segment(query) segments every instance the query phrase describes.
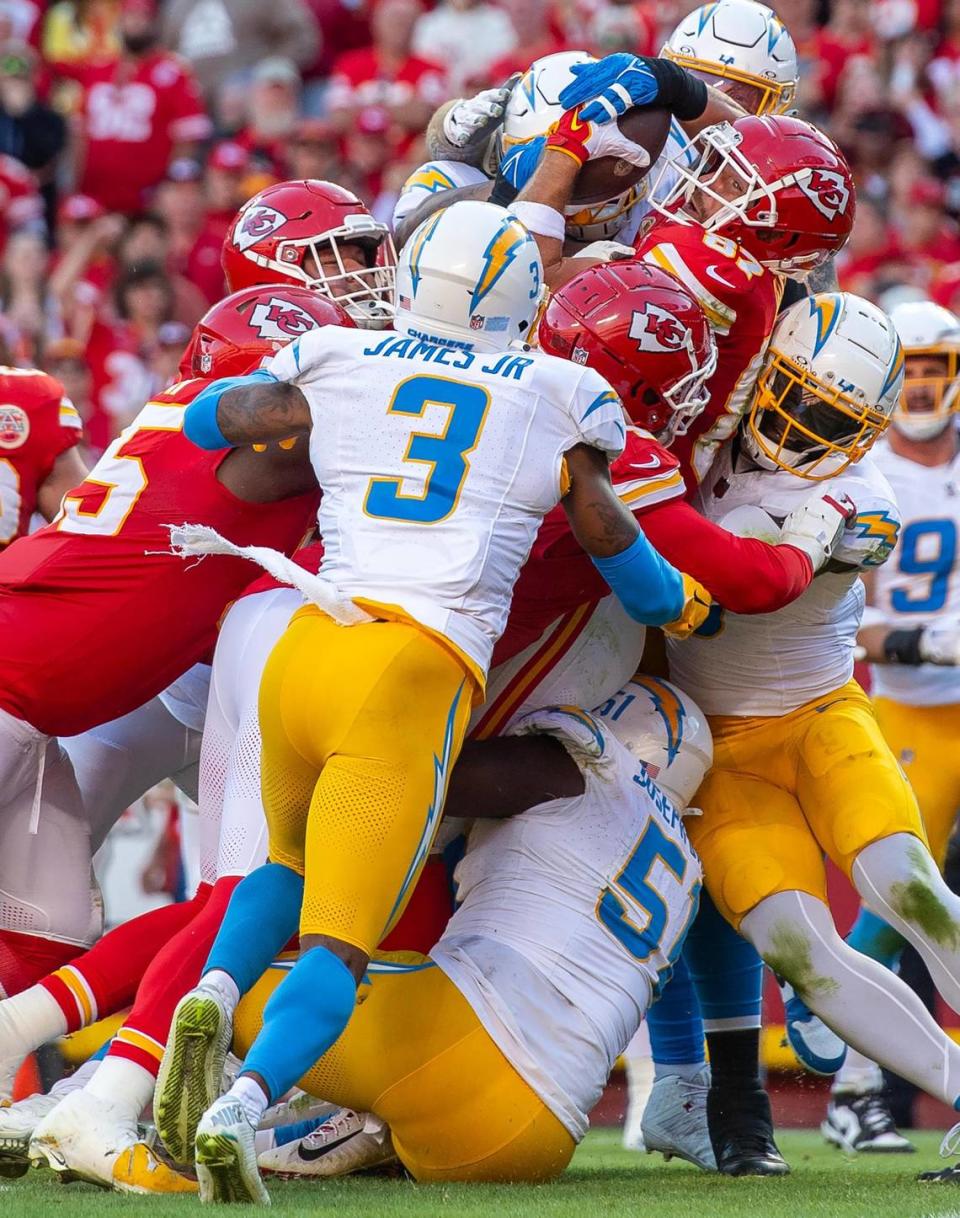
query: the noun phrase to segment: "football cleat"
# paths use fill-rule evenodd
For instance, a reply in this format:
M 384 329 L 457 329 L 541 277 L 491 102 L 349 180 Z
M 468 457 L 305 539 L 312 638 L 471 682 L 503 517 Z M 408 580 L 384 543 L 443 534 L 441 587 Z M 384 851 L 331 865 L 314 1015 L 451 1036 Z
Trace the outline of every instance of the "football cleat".
M 40 1121 L 56 1108 L 61 1099 L 56 1096 L 39 1093 L 0 1109 L 0 1177 L 13 1178 L 23 1175 L 29 1168 L 28 1150 L 31 1138 Z
M 141 1195 L 198 1193 L 198 1184 L 175 1170 L 162 1161 L 154 1150 L 146 1142 L 138 1141 L 120 1153 L 112 1167 L 112 1184 L 115 1191 Z
M 821 1134 L 827 1142 L 849 1153 L 913 1153 L 917 1148 L 898 1132 L 882 1088 L 862 1093 L 849 1092 L 834 1092 L 829 1103 L 826 1118 L 821 1124 Z
M 341 1176 L 384 1165 L 396 1158 L 388 1126 L 371 1114 L 359 1113 L 349 1109 L 341 1109 L 333 1114 L 319 1127 L 301 1139 L 262 1152 L 257 1159 L 262 1171 L 284 1178 Z
M 37 1125 L 30 1140 L 28 1156 L 32 1164 L 49 1167 L 65 1182 L 79 1180 L 110 1188 L 113 1184 L 113 1167 L 119 1156 L 137 1140 L 137 1123 L 121 1113 L 114 1104 L 96 1097 L 81 1089 L 66 1096 Z
M 716 1158 L 717 1170 L 722 1174 L 733 1176 L 781 1176 L 789 1174 L 790 1168 L 780 1153 L 774 1140 L 769 1098 L 761 1087 L 752 1092 L 738 1093 L 729 1099 L 713 1090 L 707 1096 L 707 1111 L 712 1144 Z
M 823 1023 L 796 993 L 791 985 L 777 977 L 784 1005 L 786 1037 L 800 1064 L 813 1073 L 831 1077 L 841 1069 L 848 1050 L 845 1042 Z
M 335 1105 L 295 1088 L 285 1098 L 270 1106 L 263 1115 L 258 1126 L 260 1130 L 285 1126 L 322 1117 L 326 1119 L 333 1116 L 338 1110 Z
M 182 998 L 176 1007 L 165 1051 L 160 1065 L 154 1099 L 154 1121 L 161 1141 L 175 1163 L 183 1165 L 192 1161 L 195 1136 L 200 1117 L 220 1094 L 225 1061 L 232 1039 L 232 1017 L 220 994 L 212 989 L 205 989 L 202 984 Z
M 202 1116 L 196 1131 L 195 1161 L 201 1202 L 247 1202 L 269 1206 L 270 1198 L 259 1174 L 255 1149 L 255 1132 L 238 1100 L 229 1094 L 216 1100 Z
M 648 1153 L 659 1151 L 668 1162 L 674 1155 L 709 1172 L 717 1172 L 717 1162 L 711 1142 L 707 1118 L 707 1097 L 710 1085 L 709 1068 L 705 1066 L 693 1082 L 676 1075 L 665 1076 L 655 1080 L 641 1123 L 643 1142 Z
M 917 1174 L 916 1179 L 920 1182 L 934 1182 L 960 1184 L 960 1163 L 947 1168 L 922 1172 Z

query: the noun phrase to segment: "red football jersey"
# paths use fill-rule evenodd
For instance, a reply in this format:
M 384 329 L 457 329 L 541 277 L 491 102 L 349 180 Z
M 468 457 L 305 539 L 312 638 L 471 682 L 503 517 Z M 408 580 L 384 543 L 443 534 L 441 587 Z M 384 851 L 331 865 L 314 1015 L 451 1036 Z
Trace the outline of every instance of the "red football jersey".
M 690 491 L 705 476 L 719 447 L 733 435 L 749 403 L 776 317 L 784 285 L 782 277 L 761 266 L 753 257 L 729 238 L 704 232 L 701 227 L 664 220 L 638 239 L 636 248 L 641 259 L 673 273 L 698 300 L 713 328 L 718 346 L 718 367 L 708 383 L 710 402 L 685 435 L 677 438 L 670 449 L 680 460 Z
M 608 596 L 609 588 L 589 557 L 574 537 L 562 506 L 557 506 L 545 517 L 515 587 L 507 626 L 495 648 L 491 668 L 510 659 L 540 637 L 551 622 L 581 605 Z M 627 431 L 625 450 L 611 466 L 611 478 L 621 500 L 637 513 L 686 493 L 678 459 L 646 432 L 631 428 Z
M 37 491 L 49 475 L 60 454 L 77 444 L 81 437 L 81 419 L 58 381 L 41 371 L 0 366 L 0 550 L 28 532 L 31 517 L 37 506 Z
M 162 180 L 175 145 L 205 140 L 213 131 L 194 77 L 185 62 L 165 52 L 158 52 L 132 63 L 122 60 L 106 60 L 88 64 L 69 65 L 68 71 L 83 87 L 79 118 L 83 145 L 82 170 L 78 190 L 97 199 L 108 210 L 124 213 L 137 213 L 144 209 L 147 191 Z
M 181 434 L 185 409 L 206 382 L 185 382 L 158 396 L 109 447 L 86 480 L 66 496 L 58 519 L 0 555 L 0 706 L 50 735 L 73 735 L 131 711 L 155 696 L 212 648 L 220 615 L 251 581 L 256 569 L 244 560 L 220 555 L 186 560 L 171 554 L 168 524 L 204 523 L 240 545 L 261 545 L 292 553 L 315 520 L 319 491 L 271 504 L 252 504 L 236 498 L 217 478 L 217 469 L 230 450 L 210 452 L 197 448 Z
M 38 191 L 36 181 L 33 176 L 23 164 L 12 157 L 0 153 L 0 250 L 10 232 L 33 223 L 41 224 L 44 212 L 43 201 Z

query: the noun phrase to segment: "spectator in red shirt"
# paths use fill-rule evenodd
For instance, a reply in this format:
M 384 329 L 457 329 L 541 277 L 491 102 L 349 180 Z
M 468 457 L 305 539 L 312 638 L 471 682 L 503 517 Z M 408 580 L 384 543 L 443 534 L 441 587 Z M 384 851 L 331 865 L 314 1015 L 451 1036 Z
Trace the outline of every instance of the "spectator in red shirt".
M 202 293 L 209 305 L 223 298 L 226 289 L 220 260 L 223 240 L 237 210 L 253 192 L 246 187 L 251 165 L 250 155 L 243 146 L 234 141 L 222 141 L 214 147 L 207 162 L 203 182 L 206 208 L 201 228 L 187 258 L 186 273 L 188 278 Z
M 284 177 L 287 143 L 299 120 L 301 85 L 300 74 L 292 60 L 282 57 L 269 57 L 261 62 L 254 70 L 246 99 L 246 125 L 235 137 L 235 142 L 248 152 L 253 168 L 270 173 L 280 178 Z
M 287 176 L 292 179 L 307 179 L 312 178 L 338 182 L 343 172 L 339 148 L 340 142 L 336 130 L 329 122 L 319 119 L 304 119 L 299 123 L 290 140 L 287 151 Z
M 41 236 L 27 232 L 19 232 L 10 237 L 4 250 L 0 275 L 0 313 L 4 318 L 7 342 L 18 362 L 33 365 L 47 332 L 57 321 L 56 303 L 50 292 L 47 277 L 49 258 L 45 242 Z
M 380 190 L 385 167 L 392 161 L 396 149 L 395 141 L 391 139 L 389 114 L 381 107 L 371 106 L 360 111 L 344 140 L 344 161 L 347 178 L 347 183 L 369 207 Z
M 132 220 L 118 247 L 118 259 L 121 276 L 129 269 L 135 269 L 145 265 L 158 263 L 165 268 L 173 295 L 172 317 L 177 323 L 193 326 L 207 309 L 208 301 L 197 285 L 186 276 L 178 271 L 171 256 L 169 233 L 166 223 L 160 215 L 148 213 Z
M 98 200 L 105 208 L 133 215 L 145 209 L 154 188 L 161 181 L 172 157 L 183 155 L 210 134 L 212 129 L 196 84 L 186 64 L 158 47 L 158 29 L 152 0 L 123 0 L 119 28 L 123 48 L 119 57 L 65 69 L 83 87 L 78 124 L 78 175 L 81 190 Z
M 946 191 L 937 179 L 926 177 L 914 181 L 909 194 L 909 212 L 905 222 L 900 226 L 899 238 L 902 248 L 914 262 L 925 267 L 928 277 L 932 278 L 938 264 L 960 261 L 960 237 L 955 223 L 945 215 Z
M 9 234 L 24 229 L 36 232 L 44 232 L 44 205 L 33 177 L 19 161 L 0 153 L 0 252 Z
M 536 59 L 562 51 L 567 46 L 562 29 L 556 20 L 555 10 L 547 0 L 502 0 L 501 6 L 510 18 L 517 35 L 517 45 L 515 49 L 489 66 L 485 80 L 478 82 L 478 87 L 501 86 L 513 73 L 522 72 Z
M 882 206 L 868 197 L 858 200 L 855 224 L 848 243 L 837 257 L 836 266 L 840 287 L 844 290 L 873 298 L 882 271 L 894 270 L 898 267 L 904 267 L 904 281 L 909 283 L 911 271 L 904 265 L 908 260 L 896 237 L 896 233 L 888 223 Z
M 83 456 L 91 456 L 87 434 L 88 422 L 94 412 L 93 401 L 93 378 L 85 356 L 83 344 L 74 338 L 62 337 L 47 342 L 37 363 L 43 370 L 56 378 L 64 387 L 65 395 L 74 405 L 84 423 Z
M 819 61 L 820 88 L 824 105 L 833 110 L 842 76 L 857 57 L 869 57 L 874 50 L 875 42 L 871 12 L 871 0 L 834 0 L 830 21 L 815 37 L 816 54 Z
M 380 0 L 372 16 L 372 45 L 341 55 L 335 62 L 328 92 L 328 105 L 331 120 L 342 133 L 349 129 L 359 110 L 366 106 L 380 106 L 387 110 L 393 122 L 407 132 L 423 130 L 437 105 L 449 95 L 444 71 L 438 64 L 412 55 L 411 48 L 414 26 L 423 9 L 420 0 Z

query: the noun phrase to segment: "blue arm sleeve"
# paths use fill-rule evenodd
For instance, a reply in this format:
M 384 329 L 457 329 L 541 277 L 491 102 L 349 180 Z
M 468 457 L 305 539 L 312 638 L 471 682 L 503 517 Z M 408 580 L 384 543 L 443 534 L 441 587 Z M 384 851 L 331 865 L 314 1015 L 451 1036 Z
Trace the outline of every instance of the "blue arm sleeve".
M 626 550 L 607 558 L 592 558 L 595 566 L 618 598 L 631 618 L 646 625 L 660 626 L 677 619 L 684 610 L 685 593 L 681 574 L 654 550 L 642 532 Z
M 228 391 L 254 383 L 276 382 L 277 378 L 262 368 L 247 375 L 219 379 L 206 386 L 187 408 L 184 414 L 184 434 L 194 444 L 202 449 L 215 450 L 234 446 L 224 436 L 217 421 L 217 411 L 221 397 Z

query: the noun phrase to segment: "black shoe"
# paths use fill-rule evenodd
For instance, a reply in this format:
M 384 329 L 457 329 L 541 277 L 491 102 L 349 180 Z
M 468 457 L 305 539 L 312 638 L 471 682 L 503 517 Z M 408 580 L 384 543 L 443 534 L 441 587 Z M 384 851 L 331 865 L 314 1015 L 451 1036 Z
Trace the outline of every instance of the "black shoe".
M 708 1094 L 707 1107 L 709 1128 L 719 1173 L 732 1176 L 782 1176 L 790 1173 L 790 1168 L 775 1145 L 769 1099 L 764 1089 L 721 1096 L 713 1090 Z
M 917 1175 L 916 1179 L 921 1182 L 938 1182 L 960 1184 L 960 1163 L 944 1169 L 922 1172 Z
M 834 1092 L 829 1103 L 826 1118 L 821 1124 L 821 1133 L 826 1141 L 848 1152 L 889 1153 L 915 1153 L 916 1147 L 898 1131 L 882 1089 L 858 1094 L 851 1092 Z

